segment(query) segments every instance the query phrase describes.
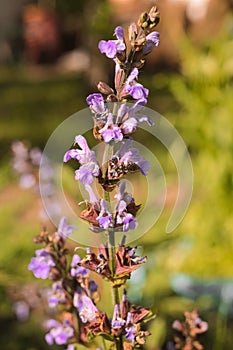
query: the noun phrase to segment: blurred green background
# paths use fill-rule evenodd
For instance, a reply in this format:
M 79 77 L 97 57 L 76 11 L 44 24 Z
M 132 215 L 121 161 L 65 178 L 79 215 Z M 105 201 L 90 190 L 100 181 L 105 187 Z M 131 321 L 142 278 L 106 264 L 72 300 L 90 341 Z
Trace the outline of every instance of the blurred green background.
M 148 263 L 128 284 L 130 298 L 136 302 L 152 308 L 158 316 L 149 327 L 152 332 L 147 344 L 148 349 L 167 349 L 167 342 L 172 340 L 171 323 L 177 318 L 182 319 L 183 311 L 198 308 L 201 317 L 209 322 L 209 331 L 203 338 L 204 349 L 222 350 L 232 350 L 233 300 L 233 217 L 232 213 L 233 167 L 232 161 L 233 149 L 233 22 L 231 1 L 216 0 L 204 2 L 165 0 L 159 3 L 162 21 L 157 28 L 161 33 L 161 45 L 150 57 L 139 79 L 150 91 L 148 106 L 165 116 L 177 129 L 187 145 L 192 159 L 194 171 L 194 189 L 191 204 L 182 222 L 172 234 L 165 234 L 165 227 L 175 201 L 177 175 L 174 167 L 165 151 L 157 145 L 154 151 L 163 167 L 168 185 L 168 193 L 165 209 L 158 222 L 138 243 L 143 246 L 143 254 L 148 256 Z M 0 233 L 1 237 L 0 260 L 0 314 L 1 348 L 5 350 L 37 350 L 47 349 L 41 324 L 45 317 L 43 302 L 44 284 L 38 283 L 43 288 L 38 291 L 36 281 L 26 269 L 35 248 L 32 239 L 40 231 L 42 223 L 39 218 L 40 200 L 34 191 L 20 189 L 18 179 L 11 166 L 11 145 L 14 140 L 23 140 L 32 146 L 44 147 L 48 138 L 57 126 L 70 115 L 86 107 L 85 98 L 90 92 L 97 91 L 96 84 L 100 79 L 111 83 L 113 76 L 113 64 L 99 53 L 97 47 L 98 40 L 110 38 L 116 25 L 128 26 L 140 13 L 154 4 L 150 1 L 93 1 L 52 0 L 33 2 L 14 0 L 14 4 L 4 4 L 0 24 L 0 88 Z M 30 300 L 30 319 L 19 322 L 14 312 L 15 301 Z M 72 196 L 72 189 L 67 183 L 67 190 Z M 103 296 L 107 293 L 102 285 Z

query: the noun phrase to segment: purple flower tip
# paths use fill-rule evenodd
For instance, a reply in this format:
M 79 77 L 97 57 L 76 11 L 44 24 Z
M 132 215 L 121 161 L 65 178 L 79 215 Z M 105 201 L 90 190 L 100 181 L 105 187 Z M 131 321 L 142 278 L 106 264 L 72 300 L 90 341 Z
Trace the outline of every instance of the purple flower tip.
M 114 33 L 116 36 L 118 40 L 124 41 L 124 30 L 121 26 L 117 26 L 119 27 L 116 27 Z

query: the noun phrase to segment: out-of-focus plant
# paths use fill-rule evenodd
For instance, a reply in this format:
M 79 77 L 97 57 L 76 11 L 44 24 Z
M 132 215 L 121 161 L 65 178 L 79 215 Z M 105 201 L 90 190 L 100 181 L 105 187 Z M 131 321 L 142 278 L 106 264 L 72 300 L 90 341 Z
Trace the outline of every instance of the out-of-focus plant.
M 183 40 L 180 52 L 181 58 L 181 71 L 182 75 L 174 77 L 169 83 L 172 92 L 180 107 L 178 112 L 169 114 L 174 123 L 183 136 L 192 156 L 195 178 L 194 195 L 188 215 L 182 226 L 182 230 L 188 231 L 195 242 L 192 254 L 198 258 L 198 264 L 187 256 L 183 263 L 183 271 L 187 272 L 191 270 L 197 274 L 204 274 L 208 276 L 232 276 L 232 255 L 233 243 L 232 234 L 233 226 L 232 209 L 233 175 L 232 160 L 233 138 L 233 102 L 232 98 L 233 92 L 233 61 L 232 56 L 233 44 L 231 24 L 232 18 L 226 18 L 226 26 L 220 35 L 214 38 L 202 48 L 195 47 L 188 39 Z M 198 221 L 198 230 L 195 226 Z

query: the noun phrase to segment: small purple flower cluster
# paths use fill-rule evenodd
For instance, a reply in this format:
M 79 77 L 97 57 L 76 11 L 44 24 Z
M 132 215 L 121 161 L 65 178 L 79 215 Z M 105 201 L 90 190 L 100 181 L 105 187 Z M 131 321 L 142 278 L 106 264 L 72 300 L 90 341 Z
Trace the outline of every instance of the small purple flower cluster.
M 19 183 L 20 187 L 26 189 L 31 188 L 35 188 L 37 184 L 37 171 L 40 164 L 42 153 L 38 148 L 33 148 L 29 149 L 27 145 L 21 141 L 14 141 L 11 146 L 13 154 L 13 158 L 12 163 L 14 171 L 20 176 Z
M 96 139 L 104 142 L 111 152 L 106 151 L 105 154 L 113 154 L 109 160 L 104 157 L 100 165 L 94 152 L 90 149 L 85 138 L 81 135 L 75 136 L 74 147 L 67 151 L 64 156 L 64 162 L 75 159 L 81 164 L 75 172 L 75 179 L 82 182 L 90 196 L 90 200 L 86 202 L 87 208 L 81 213 L 80 217 L 89 222 L 93 231 L 98 232 L 111 229 L 125 231 L 134 230 L 138 224 L 135 218 L 137 211 L 140 207 L 135 205 L 134 199 L 128 194 L 121 193 L 122 189 L 119 183 L 122 178 L 128 174 L 138 171 L 146 177 L 151 164 L 141 156 L 136 148 L 131 147 L 132 143 L 131 135 L 136 131 L 139 124 L 146 121 L 151 127 L 153 123 L 149 117 L 140 111 L 147 102 L 149 91 L 138 82 L 139 70 L 144 64 L 146 55 L 159 45 L 159 33 L 153 31 L 159 20 L 159 14 L 155 6 L 150 11 L 141 15 L 137 23 L 132 24 L 129 28 L 130 47 L 127 47 L 123 28 L 118 26 L 114 32 L 117 40 L 100 40 L 99 45 L 100 51 L 115 61 L 115 85 L 114 89 L 104 82 L 98 82 L 99 93 L 94 93 L 88 96 L 86 100 L 93 116 L 94 122 L 93 134 Z M 115 195 L 116 202 L 113 213 L 104 199 L 97 199 L 91 186 L 96 178 L 105 192 L 111 192 L 117 187 L 119 193 Z M 114 150 L 116 143 L 121 143 L 120 149 Z M 127 101 L 134 101 L 130 106 Z
M 47 279 L 53 281 L 51 290 L 47 295 L 48 307 L 59 310 L 63 309 L 61 316 L 61 322 L 51 318 L 44 324 L 49 330 L 45 337 L 47 344 L 69 345 L 68 349 L 74 349 L 75 344 L 81 343 L 87 346 L 89 338 L 100 334 L 104 334 L 113 341 L 115 336 L 124 335 L 126 341 L 137 344 L 137 337 L 141 339 L 146 337 L 150 333 L 144 332 L 140 329 L 140 321 L 151 318 L 150 310 L 132 305 L 127 301 L 126 292 L 123 293 L 121 304 L 115 304 L 113 317 L 109 319 L 106 314 L 98 309 L 96 305 L 99 299 L 98 286 L 95 281 L 90 279 L 90 270 L 110 280 L 113 286 L 118 286 L 124 284 L 126 279 L 130 278 L 131 272 L 141 266 L 141 264 L 146 262 L 146 257 L 137 256 L 135 248 L 120 246 L 115 255 L 116 265 L 115 271 L 110 267 L 111 263 L 108 254 L 108 248 L 104 246 L 100 247 L 98 256 L 86 248 L 86 255 L 82 260 L 78 254 L 73 254 L 70 264 L 66 257 L 68 251 L 65 247 L 66 239 L 74 227 L 67 224 L 65 219 L 63 218 L 56 233 L 50 234 L 46 231 L 42 231 L 35 239 L 35 243 L 43 243 L 45 247 L 36 251 L 36 257 L 32 258 L 27 268 L 33 272 L 36 278 Z
M 14 141 L 11 146 L 12 154 L 13 152 L 12 164 L 14 172 L 19 175 L 19 186 L 24 189 L 33 189 L 37 193 L 41 195 L 46 201 L 47 207 L 52 215 L 57 218 L 61 218 L 61 209 L 56 198 L 56 190 L 57 192 L 56 184 L 54 180 L 54 170 L 51 165 L 48 159 L 44 154 L 42 157 L 42 152 L 39 148 L 35 147 L 30 148 L 28 144 L 24 142 L 20 141 Z M 40 217 L 44 220 L 48 219 L 47 213 L 43 209 L 40 213 Z M 38 177 L 38 171 L 40 168 L 40 173 Z
M 179 349 L 190 350 L 188 349 L 200 350 L 204 349 L 198 338 L 199 335 L 205 333 L 208 329 L 208 323 L 204 321 L 200 318 L 197 310 L 192 310 L 194 311 L 184 313 L 185 319 L 184 321 L 175 320 L 172 326 L 176 333 L 174 337 L 174 347 L 172 343 L 173 349 Z
M 119 189 L 119 193 L 115 197 L 117 200 L 115 206 L 114 212 L 111 214 L 104 199 L 97 199 L 91 187 L 88 185 L 85 187 L 89 194 L 89 201 L 86 201 L 87 208 L 81 212 L 80 217 L 90 223 L 90 229 L 95 232 L 100 232 L 104 230 L 114 229 L 114 231 L 120 231 L 127 232 L 128 230 L 132 230 L 136 228 L 138 224 L 135 218 L 136 214 L 140 207 L 140 205 L 136 205 L 133 197 L 125 191 L 125 182 L 121 182 Z

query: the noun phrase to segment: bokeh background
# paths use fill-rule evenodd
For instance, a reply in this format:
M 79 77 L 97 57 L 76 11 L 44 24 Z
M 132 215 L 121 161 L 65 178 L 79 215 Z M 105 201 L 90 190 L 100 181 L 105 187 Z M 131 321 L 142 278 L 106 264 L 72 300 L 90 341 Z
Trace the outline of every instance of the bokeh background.
M 174 232 L 168 236 L 165 232 L 166 224 L 174 205 L 177 191 L 177 176 L 175 167 L 165 150 L 151 142 L 166 174 L 168 192 L 164 211 L 158 222 L 139 242 L 149 262 L 128 284 L 130 299 L 136 302 L 153 308 L 158 317 L 148 326 L 153 335 L 148 339 L 147 348 L 155 350 L 166 349 L 173 336 L 171 328 L 173 320 L 182 318 L 183 311 L 198 308 L 201 317 L 209 322 L 209 331 L 203 338 L 204 349 L 231 350 L 233 341 L 233 217 L 232 213 L 233 167 L 232 161 L 233 149 L 233 21 L 231 0 L 159 0 L 158 4 L 162 20 L 158 27 L 161 34 L 161 44 L 148 59 L 139 80 L 150 89 L 148 106 L 165 116 L 178 130 L 190 151 L 195 175 L 193 198 L 186 216 Z M 38 1 L 16 0 L 6 1 L 0 0 L 0 173 L 0 318 L 1 348 L 5 350 L 39 350 L 47 349 L 41 324 L 46 317 L 44 297 L 46 293 L 46 283 L 36 282 L 27 267 L 35 248 L 32 239 L 42 228 L 42 221 L 38 214 L 41 209 L 40 199 L 35 190 L 19 187 L 19 176 L 12 167 L 12 141 L 23 140 L 30 147 L 44 147 L 49 136 L 62 121 L 72 114 L 86 107 L 85 98 L 89 93 L 96 91 L 96 83 L 101 80 L 111 83 L 113 78 L 113 63 L 98 52 L 97 45 L 100 39 L 110 39 L 116 24 L 126 28 L 141 12 L 150 8 L 155 3 L 149 0 L 44 0 Z M 70 196 L 74 195 L 71 176 L 67 174 L 67 191 Z M 103 295 L 108 295 L 105 287 L 101 286 Z M 146 145 L 151 140 L 142 140 Z

